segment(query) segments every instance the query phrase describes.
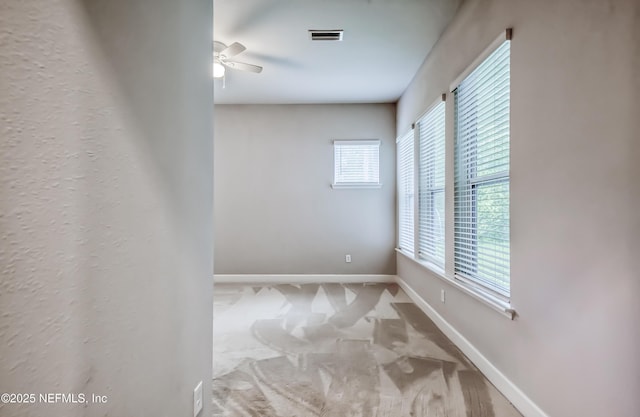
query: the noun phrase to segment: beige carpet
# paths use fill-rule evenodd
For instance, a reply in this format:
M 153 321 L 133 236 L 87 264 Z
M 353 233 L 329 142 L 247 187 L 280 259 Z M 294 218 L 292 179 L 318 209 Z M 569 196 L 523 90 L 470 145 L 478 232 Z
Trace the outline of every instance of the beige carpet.
M 215 286 L 214 301 L 213 407 L 215 416 L 254 416 L 303 417 L 307 416 L 356 417 L 417 417 L 422 416 L 455 417 L 503 417 L 520 415 L 511 405 L 411 301 L 398 286 L 391 284 L 324 284 L 253 286 L 219 284 Z

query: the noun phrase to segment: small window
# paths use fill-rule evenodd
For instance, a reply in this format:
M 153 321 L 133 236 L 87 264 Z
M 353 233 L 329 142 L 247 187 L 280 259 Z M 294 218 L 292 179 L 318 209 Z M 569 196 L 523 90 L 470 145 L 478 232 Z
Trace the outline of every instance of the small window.
M 379 156 L 380 140 L 334 140 L 334 188 L 376 188 L 381 186 L 379 175 Z

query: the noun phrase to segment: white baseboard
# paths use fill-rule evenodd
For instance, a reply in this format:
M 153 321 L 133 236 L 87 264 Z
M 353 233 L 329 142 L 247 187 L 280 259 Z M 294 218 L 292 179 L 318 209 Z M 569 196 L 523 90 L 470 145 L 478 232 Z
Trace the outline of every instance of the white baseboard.
M 460 333 L 452 326 L 430 305 L 400 277 L 396 277 L 396 281 L 411 299 L 436 325 L 478 368 L 505 397 L 526 417 L 548 417 L 548 415 L 498 369 Z
M 281 284 L 285 283 L 292 284 L 315 283 L 394 283 L 396 276 L 392 275 L 349 274 L 340 275 L 336 274 L 214 274 L 214 283 L 232 283 L 255 284 Z

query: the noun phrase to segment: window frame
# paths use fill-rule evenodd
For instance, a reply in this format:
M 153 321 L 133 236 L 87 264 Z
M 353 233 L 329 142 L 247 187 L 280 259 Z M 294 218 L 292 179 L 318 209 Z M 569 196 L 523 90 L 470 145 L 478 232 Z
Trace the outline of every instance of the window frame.
M 380 162 L 380 153 L 381 141 L 377 139 L 337 139 L 333 141 L 333 180 L 331 187 L 335 189 L 372 188 L 381 188 L 382 184 L 380 179 L 381 175 Z M 377 171 L 377 181 L 338 181 L 337 175 L 338 169 L 338 148 L 342 146 L 357 146 L 368 147 L 375 146 L 375 150 L 376 160 L 375 164 Z
M 511 279 L 510 250 L 507 277 L 507 286 L 501 286 L 497 283 L 498 279 L 494 276 L 481 277 L 478 271 L 479 244 L 478 239 L 478 194 L 482 187 L 506 184 L 508 188 L 507 195 L 507 209 L 510 217 L 510 169 L 478 176 L 477 169 L 477 156 L 471 161 L 464 163 L 463 167 L 464 175 L 459 174 L 459 166 L 463 151 L 459 150 L 459 142 L 458 119 L 460 111 L 458 107 L 458 89 L 471 74 L 497 52 L 505 43 L 511 41 L 511 31 L 509 28 L 505 33 L 496 39 L 474 62 L 451 86 L 454 100 L 454 203 L 454 263 L 453 268 L 454 278 L 466 285 L 502 303 L 509 304 L 511 295 Z M 465 254 L 466 259 L 460 260 L 459 247 L 464 245 L 459 242 L 458 227 L 462 224 L 467 224 L 466 228 L 472 230 L 469 234 L 471 242 L 464 244 L 473 246 L 469 250 L 470 255 Z M 471 208 L 461 209 L 458 194 L 463 187 L 469 191 Z M 511 110 L 509 105 L 507 109 L 509 132 L 507 141 L 508 149 L 508 164 L 510 165 L 510 150 L 511 134 L 510 130 Z M 476 276 L 471 276 L 460 270 L 459 265 L 474 264 Z M 469 152 L 466 148 L 470 146 L 478 147 L 477 137 L 473 144 L 465 143 L 464 155 L 478 155 L 476 152 Z M 461 220 L 459 213 L 465 209 L 471 212 L 471 218 L 466 217 Z M 508 72 L 509 80 L 511 76 L 510 51 L 509 43 Z M 511 89 L 509 84 L 508 93 L 508 103 L 510 103 Z M 510 249 L 511 241 L 509 235 L 507 244 Z M 494 262 L 502 260 L 494 257 Z
M 396 139 L 397 173 L 397 187 L 398 205 L 397 209 L 398 215 L 397 223 L 398 231 L 397 249 L 402 251 L 407 254 L 413 256 L 415 252 L 415 222 L 416 218 L 415 203 L 416 196 L 415 177 L 415 131 L 413 127 L 408 131 Z M 407 207 L 410 214 L 409 224 L 411 225 L 410 238 L 410 242 L 403 242 L 403 225 L 405 222 L 402 216 L 404 215 L 403 204 Z M 405 186 L 402 171 L 402 167 L 410 167 L 410 172 L 407 174 L 409 186 Z M 404 153 L 403 145 L 405 145 L 404 141 L 407 141 L 407 152 L 409 156 L 409 162 L 405 163 L 403 159 Z
M 416 121 L 417 153 L 417 161 L 418 169 L 416 174 L 417 182 L 418 208 L 417 234 L 416 238 L 417 258 L 433 265 L 439 270 L 444 271 L 447 250 L 446 243 L 446 213 L 447 209 L 446 198 L 446 101 L 446 94 L 437 100 L 428 107 L 426 112 Z M 423 142 L 422 125 L 435 116 L 439 119 L 432 121 L 436 126 L 427 126 L 431 129 L 442 127 L 442 136 L 436 138 L 427 145 L 431 147 L 429 160 L 426 168 L 422 165 L 423 159 Z M 442 249 L 442 258 L 438 257 L 436 252 L 438 245 L 436 236 L 430 236 L 429 229 L 432 233 L 438 226 L 436 219 L 436 197 L 441 193 L 444 207 L 442 215 L 442 233 L 440 237 Z M 441 159 L 442 173 L 436 173 L 437 161 Z M 443 184 L 434 184 L 440 174 Z M 423 220 L 432 223 L 424 226 L 427 230 L 423 230 Z M 437 140 L 442 140 L 441 149 L 438 148 Z M 433 254 L 428 253 L 429 246 L 433 247 Z M 427 200 L 427 210 L 423 209 L 423 204 Z M 428 184 L 424 183 L 423 178 L 427 178 Z M 430 206 L 432 211 L 428 214 Z M 423 169 L 428 171 L 423 174 Z M 438 151 L 443 152 L 439 156 Z M 427 220 L 423 219 L 426 214 Z

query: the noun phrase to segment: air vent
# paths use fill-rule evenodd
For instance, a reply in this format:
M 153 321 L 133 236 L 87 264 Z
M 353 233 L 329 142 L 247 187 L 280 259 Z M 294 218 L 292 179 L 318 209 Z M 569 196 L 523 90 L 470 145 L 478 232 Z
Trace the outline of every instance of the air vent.
M 339 30 L 309 30 L 310 38 L 313 41 L 343 41 L 343 30 Z

